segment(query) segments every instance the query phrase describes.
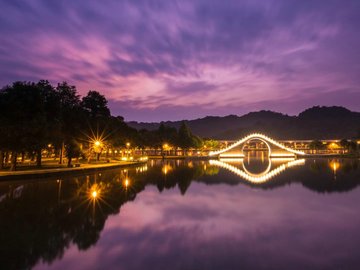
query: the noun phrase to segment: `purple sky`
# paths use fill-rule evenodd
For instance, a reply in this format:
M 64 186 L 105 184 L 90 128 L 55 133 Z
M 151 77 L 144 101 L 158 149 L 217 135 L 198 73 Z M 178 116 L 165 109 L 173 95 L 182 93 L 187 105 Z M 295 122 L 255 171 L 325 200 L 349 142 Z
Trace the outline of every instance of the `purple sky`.
M 305 0 L 248 1 L 228 0 L 134 1 L 50 0 L 0 0 L 0 87 L 17 80 L 29 80 L 48 79 L 53 83 L 65 80 L 77 86 L 82 95 L 90 89 L 98 90 L 107 97 L 114 115 L 123 115 L 126 120 L 156 121 L 160 120 L 189 119 L 211 115 L 242 114 L 253 110 L 269 109 L 295 115 L 307 107 L 318 105 L 342 105 L 356 111 L 360 110 L 360 0 L 335 1 Z

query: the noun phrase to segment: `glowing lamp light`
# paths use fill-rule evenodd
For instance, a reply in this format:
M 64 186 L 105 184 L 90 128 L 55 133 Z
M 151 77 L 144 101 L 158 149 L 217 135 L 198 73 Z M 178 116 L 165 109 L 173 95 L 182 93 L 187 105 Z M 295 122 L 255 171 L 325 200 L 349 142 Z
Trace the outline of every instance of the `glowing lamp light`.
M 94 142 L 95 147 L 96 146 L 100 146 L 101 144 L 101 142 L 97 140 Z
M 124 185 L 126 189 L 130 184 L 130 183 L 129 179 L 125 179 L 124 181 Z
M 91 196 L 95 199 L 97 197 L 98 193 L 95 189 L 91 194 Z

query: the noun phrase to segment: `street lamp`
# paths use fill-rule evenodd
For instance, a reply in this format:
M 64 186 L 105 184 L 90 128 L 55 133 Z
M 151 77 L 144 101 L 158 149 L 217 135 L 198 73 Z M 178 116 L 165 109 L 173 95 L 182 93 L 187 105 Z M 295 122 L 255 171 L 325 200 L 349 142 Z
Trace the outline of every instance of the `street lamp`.
M 102 150 L 101 145 L 102 147 L 103 142 L 99 140 L 95 140 L 93 143 L 94 145 L 93 147 L 94 151 L 96 154 L 97 155 L 96 159 L 98 162 L 100 158 L 100 154 Z
M 163 146 L 163 151 L 165 151 L 165 156 L 167 153 L 167 149 L 168 151 L 169 145 L 166 143 L 164 143 Z
M 126 143 L 127 151 L 127 158 L 129 158 L 129 154 L 130 142 L 128 142 Z

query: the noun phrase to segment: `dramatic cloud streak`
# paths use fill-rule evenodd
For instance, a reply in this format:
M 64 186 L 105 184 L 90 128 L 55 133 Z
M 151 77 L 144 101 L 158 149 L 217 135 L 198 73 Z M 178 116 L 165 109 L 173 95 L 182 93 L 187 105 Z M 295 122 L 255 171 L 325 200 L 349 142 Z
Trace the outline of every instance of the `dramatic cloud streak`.
M 190 118 L 212 114 L 242 113 L 258 109 L 273 109 L 289 113 L 296 113 L 305 108 L 314 105 L 343 105 L 355 110 L 360 110 L 358 101 L 360 80 L 360 36 L 356 34 L 360 26 L 360 1 L 298 1 L 294 0 L 272 1 L 168 1 L 81 1 L 14 0 L 0 2 L 1 9 L 0 24 L 0 84 L 4 85 L 16 80 L 34 80 L 46 78 L 54 82 L 65 80 L 78 86 L 81 93 L 94 89 L 101 91 L 110 99 L 113 113 L 120 113 L 128 119 L 147 120 Z

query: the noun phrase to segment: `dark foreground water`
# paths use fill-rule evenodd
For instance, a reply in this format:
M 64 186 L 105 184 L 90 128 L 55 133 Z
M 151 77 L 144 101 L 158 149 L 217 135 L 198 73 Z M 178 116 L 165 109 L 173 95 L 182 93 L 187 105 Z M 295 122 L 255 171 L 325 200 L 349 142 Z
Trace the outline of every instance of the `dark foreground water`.
M 337 160 L 320 159 L 314 160 L 270 160 L 258 158 L 241 161 L 151 161 L 146 165 L 126 170 L 114 170 L 88 175 L 83 175 L 60 179 L 0 183 L 0 269 L 155 269 L 334 269 L 360 269 L 360 161 L 351 159 Z

